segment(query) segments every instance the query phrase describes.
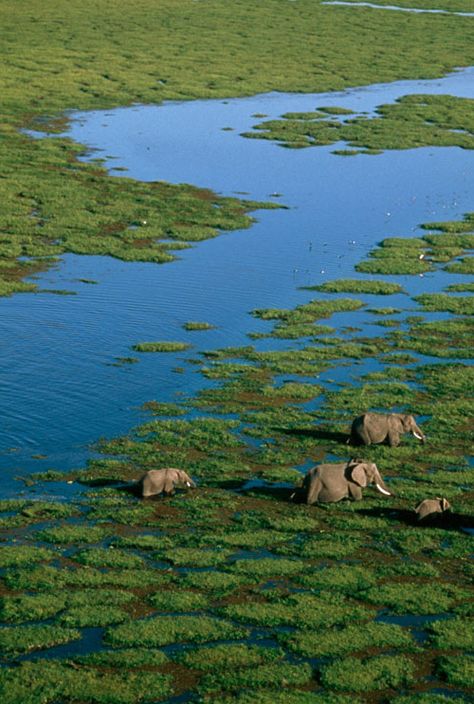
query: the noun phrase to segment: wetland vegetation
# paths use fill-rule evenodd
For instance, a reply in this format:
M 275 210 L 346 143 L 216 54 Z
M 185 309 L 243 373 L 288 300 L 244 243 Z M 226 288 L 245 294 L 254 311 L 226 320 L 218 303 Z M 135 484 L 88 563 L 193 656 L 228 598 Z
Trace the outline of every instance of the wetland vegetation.
M 61 478 L 90 486 L 77 500 L 66 506 L 13 500 L 2 502 L 5 541 L 22 525 L 21 536 L 0 548 L 3 569 L 2 642 L 6 665 L 0 678 L 6 701 L 17 704 L 35 699 L 116 703 L 160 701 L 188 692 L 192 700 L 208 702 L 282 701 L 307 704 L 319 701 L 344 702 L 361 695 L 377 702 L 448 702 L 440 690 L 467 702 L 472 681 L 471 663 L 465 652 L 472 647 L 472 574 L 470 536 L 474 495 L 467 456 L 471 440 L 466 422 L 472 415 L 472 367 L 463 361 L 471 357 L 472 321 L 455 302 L 469 299 L 463 289 L 405 299 L 410 309 L 419 301 L 420 311 L 403 319 L 398 330 L 372 337 L 328 327 L 323 337 L 302 329 L 283 349 L 259 351 L 253 346 L 208 351 L 198 362 L 203 375 L 214 379 L 214 385 L 177 404 L 147 403 L 153 418 L 126 437 L 101 441 L 102 459 L 91 460 L 87 468 Z M 346 440 L 352 418 L 367 408 L 405 410 L 424 417 L 425 446 L 406 438 L 399 448 L 376 446 L 358 448 L 358 455 L 377 462 L 396 497 L 389 500 L 367 490 L 362 502 L 311 507 L 288 500 L 292 485 L 302 475 L 295 469 L 325 456 L 347 457 Z M 281 324 L 310 323 L 348 309 L 357 316 L 379 296 L 400 295 L 399 284 L 363 278 L 331 282 L 311 289 L 329 297 L 285 310 L 256 310 L 253 315 L 269 322 L 268 340 L 280 340 Z M 429 236 L 382 243 L 380 248 L 412 257 L 424 251 L 434 274 L 472 250 L 471 215 L 459 223 L 431 223 Z M 158 456 L 162 465 L 183 466 L 198 480 L 198 490 L 142 503 L 118 487 L 156 466 Z M 441 493 L 452 503 L 453 512 L 432 525 L 417 527 L 413 508 L 419 499 Z M 383 360 L 383 369 L 362 373 L 357 381 L 334 384 L 321 380 L 322 371 L 374 359 Z M 425 319 L 426 310 L 449 312 L 441 321 Z M 343 298 L 347 291 L 369 296 L 371 303 Z M 25 661 L 26 653 L 38 651 L 49 656 Z M 134 667 L 134 678 L 124 679 L 123 667 Z M 381 308 L 398 317 L 404 309 Z M 423 355 L 442 357 L 438 362 L 423 360 Z M 80 639 L 80 649 L 63 649 Z M 57 472 L 39 479 L 59 480 Z
M 43 493 L 51 482 L 76 482 L 84 489 L 69 500 L 11 499 L 0 501 L 1 650 L 0 697 L 5 704 L 142 704 L 183 696 L 208 704 L 345 704 L 365 701 L 400 704 L 467 703 L 474 681 L 472 656 L 473 574 L 470 543 L 474 497 L 469 456 L 474 378 L 472 365 L 472 285 L 461 278 L 472 270 L 474 215 L 462 221 L 427 223 L 421 236 L 385 238 L 356 268 L 358 279 L 341 279 L 309 287 L 315 299 L 286 308 L 255 308 L 251 314 L 261 327 L 249 333 L 250 345 L 209 350 L 193 361 L 206 383 L 197 394 L 174 404 L 151 399 L 143 408 L 150 418 L 126 436 L 100 440 L 95 458 L 75 472 L 46 471 L 29 480 Z M 24 277 L 52 264 L 64 252 L 102 254 L 135 261 L 169 262 L 182 247 L 251 224 L 247 212 L 262 204 L 221 197 L 199 188 L 112 178 L 100 164 L 78 161 L 85 148 L 61 137 L 35 141 L 19 127 L 61 131 L 63 111 L 169 99 L 242 95 L 265 90 L 325 90 L 405 77 L 438 76 L 455 66 L 474 63 L 467 19 L 389 14 L 360 8 L 348 23 L 347 9 L 323 6 L 312 0 L 220 3 L 161 1 L 25 3 L 6 0 L 2 5 L 7 76 L 2 95 L 2 223 L 0 295 L 35 289 Z M 405 437 L 400 447 L 357 447 L 357 454 L 377 463 L 396 497 L 389 500 L 367 490 L 362 502 L 309 507 L 288 497 L 305 468 L 324 457 L 347 458 L 346 440 L 352 418 L 367 409 L 414 412 L 429 439 L 424 447 Z M 356 121 L 357 149 L 402 148 L 425 134 L 427 144 L 439 144 L 455 128 L 450 138 L 470 147 L 464 102 L 417 98 L 381 110 L 380 117 Z M 158 465 L 184 467 L 199 482 L 198 490 L 141 502 L 128 491 L 130 483 Z M 454 510 L 433 525 L 417 526 L 412 509 L 419 499 L 443 494 Z M 437 290 L 411 296 L 410 278 L 397 282 L 370 276 L 431 275 L 441 282 Z M 357 329 L 367 313 L 392 316 L 397 328 Z M 181 352 L 186 342 L 137 342 L 135 351 Z M 314 121 L 353 120 L 343 111 L 322 107 Z M 391 142 L 387 124 L 408 121 L 404 141 Z M 368 142 L 367 135 L 383 122 L 381 139 Z M 190 321 L 186 330 L 207 330 L 210 324 Z M 353 327 L 341 326 L 338 316 L 347 314 Z

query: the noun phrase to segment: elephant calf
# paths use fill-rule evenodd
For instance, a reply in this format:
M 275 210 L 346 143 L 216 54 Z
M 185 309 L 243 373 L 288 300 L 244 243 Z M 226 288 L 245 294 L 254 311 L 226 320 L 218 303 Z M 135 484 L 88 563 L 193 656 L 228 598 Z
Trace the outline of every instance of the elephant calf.
M 351 433 L 349 441 L 351 445 L 369 445 L 387 442 L 389 446 L 394 447 L 398 446 L 400 442 L 400 436 L 404 433 L 410 432 L 419 440 L 424 443 L 426 439 L 423 433 L 416 423 L 412 415 L 394 413 L 390 414 L 380 414 L 369 412 L 354 419 L 351 429 Z
M 346 498 L 357 500 L 362 500 L 362 488 L 374 483 L 378 491 L 387 496 L 392 495 L 386 486 L 378 470 L 376 464 L 364 462 L 357 460 L 351 460 L 347 463 L 335 464 L 322 464 L 314 467 L 307 473 L 303 481 L 303 489 L 306 493 L 306 503 L 311 504 L 318 502 L 336 502 Z
M 174 493 L 175 488 L 180 487 L 194 488 L 195 484 L 185 471 L 174 468 L 164 468 L 157 470 L 150 470 L 138 480 L 138 484 L 142 497 L 145 498 L 163 493 L 167 495 Z
M 420 521 L 431 517 L 435 517 L 435 514 L 441 514 L 450 510 L 451 506 L 447 499 L 439 497 L 434 498 L 436 499 L 425 499 L 418 504 L 414 509 L 417 516 L 418 521 Z

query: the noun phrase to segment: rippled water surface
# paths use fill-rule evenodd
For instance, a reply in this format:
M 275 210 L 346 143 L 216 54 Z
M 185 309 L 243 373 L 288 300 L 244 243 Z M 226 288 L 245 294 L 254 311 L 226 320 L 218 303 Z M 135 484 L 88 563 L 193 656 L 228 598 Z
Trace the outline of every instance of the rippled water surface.
M 139 407 L 146 400 L 175 401 L 206 383 L 186 360 L 201 350 L 249 343 L 246 333 L 266 326 L 247 314 L 255 307 L 289 307 L 314 297 L 298 287 L 352 274 L 354 266 L 376 242 L 387 236 L 411 236 L 421 222 L 459 218 L 474 205 L 473 152 L 456 148 L 427 148 L 348 158 L 331 155 L 332 147 L 291 150 L 266 141 L 244 139 L 238 135 L 259 121 L 256 113 L 276 117 L 287 111 L 305 111 L 332 104 L 370 113 L 377 106 L 409 93 L 445 93 L 474 98 L 474 69 L 468 69 L 435 81 L 402 82 L 322 95 L 268 94 L 251 98 L 144 106 L 74 115 L 69 136 L 91 147 L 93 157 L 104 157 L 109 168 L 128 168 L 126 175 L 139 179 L 194 183 L 224 193 L 284 203 L 288 209 L 256 212 L 257 223 L 248 230 L 228 233 L 180 253 L 181 260 L 167 265 L 126 263 L 104 257 L 66 256 L 58 267 L 38 277 L 41 287 L 66 289 L 78 295 L 26 294 L 0 300 L 2 353 L 0 363 L 2 431 L 0 453 L 4 494 L 14 494 L 18 487 L 10 478 L 49 468 L 64 469 L 83 465 L 95 440 L 127 431 L 145 417 Z M 187 353 L 138 355 L 138 364 L 114 366 L 117 358 L 134 355 L 130 346 L 144 340 L 185 340 L 195 346 Z M 430 274 L 422 279 L 407 277 L 401 282 L 414 294 L 430 289 Z M 204 332 L 184 332 L 182 324 L 192 320 L 211 322 L 217 329 Z M 354 321 L 354 315 L 333 318 L 346 324 Z

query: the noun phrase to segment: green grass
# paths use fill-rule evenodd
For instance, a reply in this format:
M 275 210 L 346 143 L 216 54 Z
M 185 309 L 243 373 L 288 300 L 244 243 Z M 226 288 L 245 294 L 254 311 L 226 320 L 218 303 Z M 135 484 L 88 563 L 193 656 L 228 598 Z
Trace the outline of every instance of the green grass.
M 178 661 L 193 669 L 212 673 L 216 671 L 247 667 L 250 668 L 257 668 L 264 664 L 279 660 L 283 657 L 284 653 L 280 648 L 267 648 L 260 646 L 250 646 L 243 644 L 226 644 L 212 647 L 203 647 L 194 649 L 178 655 L 177 657 Z
M 207 330 L 214 329 L 214 326 L 206 322 L 190 321 L 183 324 L 183 328 L 188 331 L 202 331 Z
M 310 287 L 304 287 L 309 290 L 313 290 L 330 293 L 359 293 L 379 295 L 389 295 L 403 292 L 402 286 L 398 284 L 381 281 L 354 279 L 341 279 Z
M 50 561 L 58 557 L 58 553 L 46 548 L 42 548 L 23 545 L 8 546 L 0 547 L 0 567 L 5 568 L 5 567 L 22 566 L 37 562 Z
M 452 656 L 440 658 L 437 668 L 440 675 L 444 679 L 451 685 L 468 689 L 474 688 L 474 657 L 471 655 L 464 655 L 462 656 Z
M 109 629 L 105 636 L 105 641 L 115 647 L 158 647 L 172 643 L 199 643 L 220 640 L 238 639 L 246 637 L 248 633 L 246 629 L 238 627 L 227 621 L 207 616 L 158 616 L 142 621 L 138 620 Z
M 85 666 L 72 667 L 70 663 L 56 660 L 40 660 L 33 662 L 25 662 L 10 671 L 4 670 L 0 675 L 0 695 L 4 704 L 36 704 L 40 701 L 44 704 L 52 704 L 58 701 L 67 702 L 86 701 L 92 704 L 138 704 L 155 701 L 171 695 L 173 691 L 169 676 L 150 672 L 125 673 L 105 672 Z
M 46 649 L 53 646 L 79 639 L 82 636 L 78 630 L 54 625 L 21 625 L 19 626 L 6 626 L 0 630 L 0 649 L 6 656 L 30 652 L 36 650 Z
M 321 680 L 324 686 L 337 690 L 348 690 L 358 692 L 366 692 L 375 690 L 398 689 L 411 685 L 414 681 L 415 668 L 410 659 L 399 655 L 376 656 L 363 660 L 352 658 L 337 660 L 323 667 L 321 671 Z
M 447 95 L 412 95 L 401 96 L 395 103 L 378 106 L 375 117 L 360 116 L 342 120 L 334 119 L 322 119 L 321 114 L 291 113 L 279 119 L 261 122 L 254 127 L 254 131 L 244 133 L 245 137 L 271 139 L 285 146 L 303 147 L 329 145 L 342 141 L 354 149 L 339 149 L 334 153 L 342 155 L 351 155 L 359 153 L 379 153 L 384 150 L 412 149 L 423 146 L 456 146 L 468 149 L 474 148 L 472 112 L 474 101 L 468 98 L 460 98 Z
M 275 663 L 277 664 L 262 664 L 257 667 L 234 670 L 228 669 L 210 673 L 203 676 L 199 685 L 199 692 L 225 691 L 224 692 L 234 691 L 238 692 L 244 688 L 254 689 L 259 687 L 274 686 L 285 689 L 294 686 L 300 686 L 309 683 L 312 677 L 312 670 L 309 664 Z
M 367 623 L 365 624 L 348 625 L 341 629 L 336 629 L 313 632 L 303 631 L 298 631 L 294 633 L 281 635 L 280 637 L 290 650 L 304 657 L 316 658 L 334 656 L 342 656 L 373 648 L 414 648 L 414 642 L 409 632 L 396 625 L 380 623 Z

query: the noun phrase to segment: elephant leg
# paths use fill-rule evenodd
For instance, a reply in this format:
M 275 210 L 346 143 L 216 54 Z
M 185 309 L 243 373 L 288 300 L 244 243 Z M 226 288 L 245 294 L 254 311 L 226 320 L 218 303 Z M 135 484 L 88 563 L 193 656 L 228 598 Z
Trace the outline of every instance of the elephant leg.
M 350 482 L 348 484 L 349 494 L 350 498 L 351 498 L 355 501 L 360 501 L 362 498 L 362 491 L 360 487 L 354 483 Z
M 318 476 L 317 478 L 310 482 L 307 494 L 306 502 L 308 505 L 315 503 L 318 499 L 319 494 L 323 486 L 321 481 Z
M 373 444 L 372 443 L 370 436 L 367 429 L 363 427 L 359 429 L 359 434 L 360 440 L 358 444 L 369 445 Z
M 387 437 L 388 441 L 388 445 L 391 447 L 397 447 L 400 443 L 400 438 L 399 434 L 395 431 L 391 430 L 390 429 Z

